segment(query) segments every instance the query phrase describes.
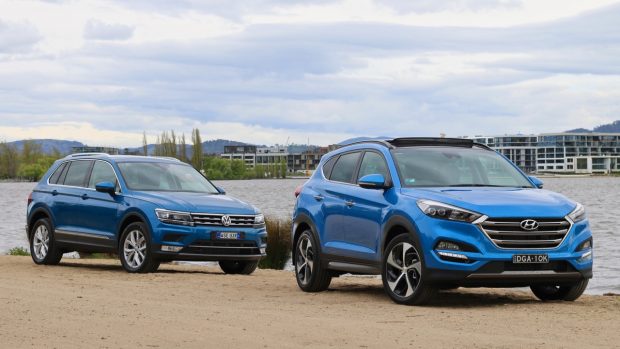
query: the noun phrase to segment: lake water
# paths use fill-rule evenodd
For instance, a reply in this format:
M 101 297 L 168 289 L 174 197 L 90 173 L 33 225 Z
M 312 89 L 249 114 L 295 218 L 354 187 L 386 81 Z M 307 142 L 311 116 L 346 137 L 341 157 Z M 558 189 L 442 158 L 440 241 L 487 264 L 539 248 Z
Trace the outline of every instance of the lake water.
M 620 293 L 620 265 L 618 257 L 620 253 L 620 230 L 614 225 L 620 216 L 620 178 L 606 177 L 588 177 L 584 178 L 544 178 L 545 188 L 561 193 L 583 204 L 586 208 L 594 235 L 595 255 L 594 277 L 586 292 L 596 294 L 611 292 Z M 260 207 L 266 215 L 285 217 L 290 216 L 295 201 L 293 193 L 296 187 L 304 183 L 304 179 L 288 179 L 286 180 L 263 180 L 219 181 L 215 183 L 223 188 L 231 195 Z M 2 223 L 0 227 L 0 254 L 6 253 L 12 247 L 28 245 L 24 231 L 26 203 L 27 197 L 35 184 L 29 183 L 0 182 L 0 208 Z

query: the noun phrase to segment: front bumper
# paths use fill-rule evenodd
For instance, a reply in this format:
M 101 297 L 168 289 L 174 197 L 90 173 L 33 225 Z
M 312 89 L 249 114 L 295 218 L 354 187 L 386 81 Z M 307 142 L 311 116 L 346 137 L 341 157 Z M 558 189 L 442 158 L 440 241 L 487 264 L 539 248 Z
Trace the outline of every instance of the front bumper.
M 155 230 L 155 238 L 152 244 L 153 253 L 158 259 L 165 260 L 208 261 L 234 260 L 239 261 L 257 261 L 266 256 L 266 241 L 267 233 L 265 228 L 248 228 L 213 226 L 198 226 L 190 227 L 173 225 L 162 223 Z M 216 238 L 216 232 L 236 232 L 240 234 L 240 240 L 224 240 Z M 178 251 L 170 251 L 171 247 Z
M 519 287 L 537 284 L 551 284 L 555 285 L 568 284 L 592 277 L 593 262 L 591 249 L 578 251 L 578 247 L 592 236 L 587 220 L 573 224 L 564 241 L 557 248 L 543 249 L 507 249 L 498 247 L 474 224 L 439 220 L 423 216 L 417 223 L 423 248 L 426 267 L 426 274 L 429 281 L 441 285 L 484 287 Z M 549 258 L 549 264 L 513 264 L 512 259 L 515 254 L 546 254 Z M 437 250 L 439 241 L 448 241 L 464 246 L 464 250 Z M 463 260 L 445 257 L 445 252 L 456 253 L 467 258 Z M 583 258 L 588 253 L 590 258 Z M 444 251 L 444 256 L 439 254 Z

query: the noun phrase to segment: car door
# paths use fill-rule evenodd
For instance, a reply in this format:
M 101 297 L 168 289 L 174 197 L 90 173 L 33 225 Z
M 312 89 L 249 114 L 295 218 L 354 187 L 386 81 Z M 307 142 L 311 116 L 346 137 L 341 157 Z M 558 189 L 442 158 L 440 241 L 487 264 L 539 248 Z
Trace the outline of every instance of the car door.
M 343 221 L 344 236 L 353 257 L 366 260 L 373 261 L 379 256 L 377 252 L 380 244 L 381 230 L 381 225 L 385 208 L 389 206 L 390 189 L 368 189 L 360 187 L 357 183 L 361 177 L 371 174 L 382 174 L 387 182 L 392 182 L 384 156 L 377 151 L 365 151 L 356 176 L 356 185 L 347 190 L 343 198 L 347 203 L 344 210 Z
M 115 170 L 109 162 L 101 160 L 96 160 L 93 165 L 88 181 L 88 190 L 82 202 L 81 214 L 84 220 L 83 225 L 83 231 L 95 238 L 115 241 L 115 237 L 119 213 L 123 200 Z M 116 184 L 117 189 L 115 195 L 96 191 L 96 185 L 102 182 L 110 182 Z
M 83 218 L 80 214 L 80 209 L 83 201 L 82 197 L 86 191 L 85 187 L 88 174 L 93 163 L 93 160 L 71 160 L 65 167 L 61 176 L 52 188 L 52 194 L 54 197 L 51 207 L 55 220 L 56 239 L 61 240 L 70 240 L 74 233 L 81 233 L 81 226 L 84 222 Z
M 347 253 L 348 247 L 344 234 L 343 219 L 346 203 L 344 198 L 347 191 L 354 187 L 355 175 L 361 154 L 360 150 L 342 154 L 338 157 L 329 174 L 326 174 L 329 180 L 324 181 L 319 190 L 319 197 L 322 202 L 322 212 L 325 224 L 323 236 L 325 252 L 342 255 Z

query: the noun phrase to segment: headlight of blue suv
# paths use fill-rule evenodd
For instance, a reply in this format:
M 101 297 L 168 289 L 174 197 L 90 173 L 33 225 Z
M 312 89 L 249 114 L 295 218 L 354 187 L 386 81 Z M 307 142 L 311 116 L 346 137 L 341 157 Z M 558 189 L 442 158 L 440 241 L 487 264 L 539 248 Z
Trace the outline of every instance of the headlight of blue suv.
M 254 223 L 256 225 L 264 225 L 265 223 L 265 219 L 263 214 L 258 214 L 255 216 Z
M 156 209 L 155 211 L 157 216 L 159 220 L 165 223 L 172 224 L 191 226 L 195 225 L 194 224 L 190 213 L 186 212 L 171 211 L 162 209 Z
M 574 210 L 570 213 L 569 213 L 567 217 L 574 223 L 581 221 L 586 219 L 586 214 L 585 209 L 582 205 L 578 203 Z
M 428 200 L 418 200 L 417 203 L 418 207 L 427 215 L 434 218 L 465 222 L 472 223 L 482 216 L 481 214 L 439 202 Z

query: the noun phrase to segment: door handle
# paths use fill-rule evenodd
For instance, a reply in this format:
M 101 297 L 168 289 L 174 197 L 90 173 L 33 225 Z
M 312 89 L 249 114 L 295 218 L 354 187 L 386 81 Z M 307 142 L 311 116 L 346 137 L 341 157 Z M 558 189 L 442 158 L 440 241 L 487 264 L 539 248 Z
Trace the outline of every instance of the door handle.
M 86 200 L 90 197 L 86 194 L 84 194 L 80 197 L 84 200 Z
M 51 194 L 54 196 L 58 195 L 58 191 L 56 190 L 52 190 Z
M 320 195 L 315 195 L 314 198 L 316 201 L 321 201 L 325 198 L 323 196 L 319 194 Z
M 347 207 L 351 207 L 355 205 L 354 201 L 350 200 L 351 201 L 346 201 L 345 204 Z

